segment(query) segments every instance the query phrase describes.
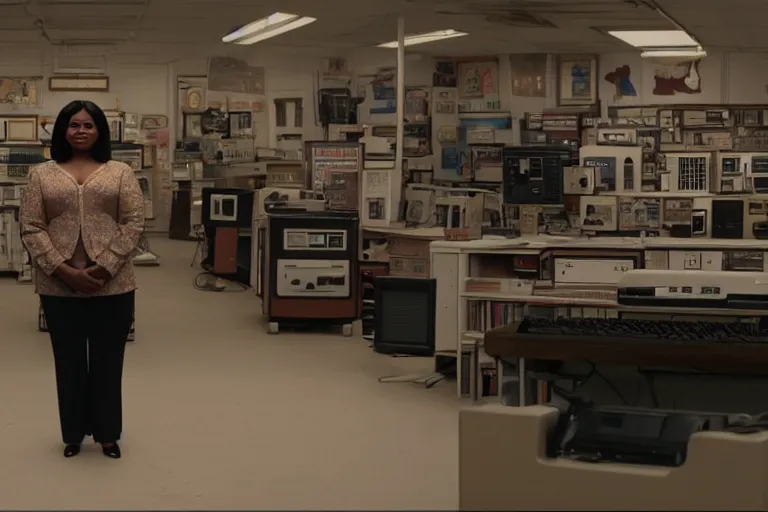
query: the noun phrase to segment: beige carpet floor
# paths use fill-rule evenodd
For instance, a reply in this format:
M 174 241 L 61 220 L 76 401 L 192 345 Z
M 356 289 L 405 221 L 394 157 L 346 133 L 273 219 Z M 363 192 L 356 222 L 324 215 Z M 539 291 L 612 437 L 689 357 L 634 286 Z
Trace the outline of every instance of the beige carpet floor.
M 37 331 L 37 301 L 31 286 L 19 285 L 11 278 L 0 280 L 2 334 L 0 338 L 0 434 L 3 440 L 0 458 L 0 509 L 209 509 L 360 509 L 455 509 L 457 505 L 457 402 L 454 383 L 443 383 L 428 391 L 417 384 L 380 384 L 377 377 L 431 369 L 427 359 L 396 359 L 374 354 L 365 341 L 328 334 L 266 334 L 260 319 L 259 303 L 251 291 L 239 293 L 199 292 L 191 286 L 196 271 L 188 266 L 196 244 L 152 238 L 152 249 L 162 257 L 162 267 L 140 269 L 137 302 L 137 342 L 129 344 L 124 381 L 124 458 L 118 461 L 106 459 L 95 446 L 89 445 L 79 457 L 64 459 L 61 452 L 51 349 L 46 335 Z

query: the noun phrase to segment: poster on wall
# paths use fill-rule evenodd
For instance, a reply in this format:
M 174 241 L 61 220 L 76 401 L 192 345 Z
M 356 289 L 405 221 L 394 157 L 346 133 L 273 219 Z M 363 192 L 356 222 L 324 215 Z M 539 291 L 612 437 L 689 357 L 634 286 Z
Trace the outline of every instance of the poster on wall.
M 558 97 L 558 106 L 591 106 L 596 104 L 598 100 L 597 69 L 597 55 L 560 55 L 558 59 Z
M 452 61 L 435 61 L 435 70 L 433 73 L 433 87 L 450 87 L 452 88 L 457 86 L 457 75 L 456 62 Z
M 471 156 L 468 138 L 469 133 L 479 131 L 507 129 L 511 128 L 511 118 L 505 117 L 503 118 L 481 119 L 462 119 L 457 130 L 457 141 L 455 146 L 443 147 L 441 151 L 441 169 L 435 172 L 434 179 L 450 181 L 468 181 L 472 180 Z
M 582 196 L 581 207 L 582 229 L 589 231 L 616 231 L 618 226 L 617 211 L 617 203 L 615 198 L 597 197 Z
M 657 96 L 673 96 L 677 94 L 698 94 L 702 92 L 702 83 L 699 71 L 699 60 L 690 62 L 676 63 L 671 65 L 657 64 L 654 70 L 654 87 L 652 93 Z
M 207 86 L 209 91 L 226 92 L 259 95 L 265 95 L 265 68 L 258 66 L 251 66 L 242 60 L 229 57 L 210 57 L 208 65 L 208 81 Z
M 661 211 L 660 199 L 656 198 L 643 198 L 619 197 L 619 228 L 622 230 L 634 230 L 649 229 L 658 230 L 660 227 L 660 209 Z
M 361 96 L 365 101 L 358 106 L 358 114 L 367 111 L 366 114 L 392 114 L 396 112 L 396 69 L 390 67 L 378 68 L 375 73 L 368 75 L 358 75 L 358 94 L 363 93 Z
M 546 97 L 547 67 L 547 54 L 510 54 L 512 96 L 529 97 Z
M 42 77 L 0 77 L 0 105 L 7 105 L 31 107 L 42 107 L 41 89 Z
M 347 61 L 342 58 L 329 58 L 324 60 L 323 68 L 317 72 L 317 89 L 352 89 L 353 75 L 348 69 Z
M 604 79 L 615 87 L 614 100 L 617 101 L 624 97 L 637 97 L 637 92 L 631 80 L 631 69 L 629 65 L 624 65 L 616 68 L 612 71 L 605 75 Z
M 458 62 L 458 70 L 459 112 L 483 112 L 496 111 L 500 110 L 498 76 L 498 61 L 486 61 L 484 62 Z

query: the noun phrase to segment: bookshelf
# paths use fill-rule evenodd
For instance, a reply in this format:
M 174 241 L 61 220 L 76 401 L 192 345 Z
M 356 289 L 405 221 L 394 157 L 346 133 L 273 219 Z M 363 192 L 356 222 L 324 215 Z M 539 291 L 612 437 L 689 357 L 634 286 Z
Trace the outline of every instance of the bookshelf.
M 430 275 L 437 280 L 436 315 L 436 354 L 463 357 L 472 342 L 481 347 L 484 333 L 495 327 L 521 321 L 525 315 L 568 317 L 616 317 L 616 286 L 623 273 L 632 269 L 685 270 L 692 267 L 685 261 L 701 261 L 700 270 L 740 271 L 747 266 L 754 271 L 768 271 L 768 248 L 762 240 L 731 240 L 664 238 L 577 238 L 546 236 L 536 236 L 511 239 L 486 239 L 467 241 L 433 241 L 430 245 Z M 497 378 L 501 389 L 506 378 L 497 365 Z

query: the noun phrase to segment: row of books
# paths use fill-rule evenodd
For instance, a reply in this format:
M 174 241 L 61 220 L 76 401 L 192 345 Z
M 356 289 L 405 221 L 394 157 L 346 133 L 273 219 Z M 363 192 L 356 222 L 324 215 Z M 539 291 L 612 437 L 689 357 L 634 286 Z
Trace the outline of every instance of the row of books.
M 484 300 L 469 300 L 467 307 L 467 331 L 472 331 L 485 332 L 491 329 L 513 323 L 523 321 L 525 310 L 525 305 L 520 303 L 514 303 L 498 301 Z

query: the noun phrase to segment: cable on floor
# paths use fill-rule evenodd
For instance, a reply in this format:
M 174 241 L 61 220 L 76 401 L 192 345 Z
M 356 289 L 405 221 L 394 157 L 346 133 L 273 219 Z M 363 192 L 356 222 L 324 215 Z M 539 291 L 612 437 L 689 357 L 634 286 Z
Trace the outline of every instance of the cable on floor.
M 204 271 L 195 276 L 193 283 L 194 288 L 199 291 L 218 292 L 242 292 L 248 290 L 248 286 L 238 282 L 224 279 L 208 271 Z

